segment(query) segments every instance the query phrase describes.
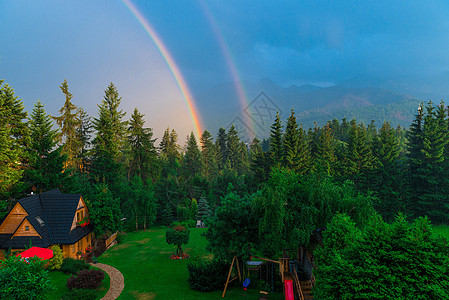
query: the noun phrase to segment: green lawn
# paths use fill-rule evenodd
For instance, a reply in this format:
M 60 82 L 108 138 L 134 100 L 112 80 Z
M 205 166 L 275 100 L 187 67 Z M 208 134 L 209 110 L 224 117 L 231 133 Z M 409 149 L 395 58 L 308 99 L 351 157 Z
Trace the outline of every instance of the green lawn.
M 72 275 L 66 274 L 60 271 L 49 271 L 49 278 L 52 284 L 56 288 L 52 292 L 47 295 L 47 299 L 52 300 L 58 300 L 69 291 L 66 286 L 67 279 Z M 99 289 L 97 293 L 97 299 L 101 299 L 105 295 L 109 289 L 110 281 L 109 275 L 105 272 L 105 277 L 102 285 Z
M 125 279 L 125 287 L 119 299 L 159 299 L 163 300 L 200 299 L 221 299 L 222 291 L 206 293 L 191 290 L 187 282 L 188 272 L 186 268 L 187 263 L 192 262 L 197 258 L 201 260 L 211 259 L 212 255 L 205 251 L 206 239 L 200 235 L 206 229 L 191 229 L 189 244 L 183 247 L 184 252 L 190 255 L 191 259 L 183 260 L 172 260 L 168 257 L 175 252 L 175 247 L 167 244 L 165 240 L 165 228 L 154 228 L 145 232 L 129 233 L 122 244 L 116 245 L 103 254 L 98 260 L 102 263 L 109 264 L 122 272 Z M 227 290 L 226 299 L 258 299 L 260 294 L 258 289 L 251 289 L 244 291 L 240 283 L 236 283 Z M 283 294 L 271 294 L 268 299 L 283 299 Z
M 441 235 L 447 239 L 449 240 L 449 226 L 447 225 L 439 225 L 437 226 L 433 226 L 433 232 L 437 235 Z

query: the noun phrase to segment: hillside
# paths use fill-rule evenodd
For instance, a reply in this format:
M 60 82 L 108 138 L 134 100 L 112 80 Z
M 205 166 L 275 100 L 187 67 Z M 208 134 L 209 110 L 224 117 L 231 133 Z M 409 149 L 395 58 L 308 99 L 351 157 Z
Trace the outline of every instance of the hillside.
M 312 85 L 292 86 L 285 88 L 281 87 L 269 79 L 263 79 L 256 83 L 246 82 L 240 82 L 245 89 L 247 97 L 244 104 L 238 98 L 234 83 L 225 83 L 211 89 L 197 97 L 198 105 L 205 122 L 206 128 L 215 134 L 220 127 L 229 128 L 232 122 L 247 140 L 255 135 L 259 138 L 269 137 L 269 128 L 273 121 L 276 111 L 279 111 L 283 121 L 287 118 L 292 108 L 295 110 L 298 120 L 306 128 L 313 127 L 315 122 L 322 127 L 328 120 L 345 118 L 349 120 L 355 118 L 359 121 L 367 124 L 374 120 L 379 127 L 384 121 L 389 121 L 394 126 L 408 127 L 413 119 L 419 100 L 404 93 L 386 89 L 386 87 L 395 85 L 392 83 L 363 76 L 352 79 L 330 87 L 320 87 Z

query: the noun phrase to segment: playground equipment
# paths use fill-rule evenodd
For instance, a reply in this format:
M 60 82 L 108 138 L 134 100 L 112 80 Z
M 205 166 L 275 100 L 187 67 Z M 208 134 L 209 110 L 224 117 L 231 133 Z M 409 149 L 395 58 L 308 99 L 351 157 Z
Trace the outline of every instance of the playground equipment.
M 284 287 L 284 294 L 286 300 L 295 300 L 295 297 L 300 300 L 313 299 L 311 292 L 313 282 L 309 280 L 305 281 L 300 281 L 295 267 L 291 268 L 290 265 L 290 258 L 281 258 L 277 261 L 261 257 L 252 256 L 252 258 L 269 262 L 279 264 L 279 270 Z M 237 256 L 234 256 L 232 260 L 230 269 L 227 278 L 226 284 L 223 292 L 222 297 L 224 297 L 229 284 L 238 278 L 241 283 L 242 277 L 238 260 Z M 237 274 L 231 278 L 231 275 L 235 265 L 237 270 Z M 243 285 L 245 289 L 249 284 L 249 278 L 247 278 Z

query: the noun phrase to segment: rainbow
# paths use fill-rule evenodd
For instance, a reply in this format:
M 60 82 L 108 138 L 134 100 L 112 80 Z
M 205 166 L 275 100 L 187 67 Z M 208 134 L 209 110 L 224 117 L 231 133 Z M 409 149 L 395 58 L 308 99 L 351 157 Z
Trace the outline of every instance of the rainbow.
M 212 29 L 214 34 L 217 39 L 233 79 L 235 87 L 243 113 L 244 123 L 251 129 L 253 133 L 256 132 L 255 127 L 254 120 L 249 114 L 245 113 L 245 109 L 249 106 L 249 101 L 243 86 L 241 82 L 241 79 L 236 67 L 236 65 L 230 51 L 225 39 L 223 35 L 219 29 L 219 27 L 206 3 L 202 0 L 199 0 L 198 2 Z
M 198 113 L 194 100 L 188 87 L 176 63 L 165 45 L 154 29 L 137 8 L 130 0 L 121 0 L 126 7 L 134 16 L 142 26 L 148 35 L 154 43 L 162 56 L 174 78 L 175 81 L 186 103 L 194 125 L 196 133 L 198 138 L 201 137 L 202 131 L 202 122 Z

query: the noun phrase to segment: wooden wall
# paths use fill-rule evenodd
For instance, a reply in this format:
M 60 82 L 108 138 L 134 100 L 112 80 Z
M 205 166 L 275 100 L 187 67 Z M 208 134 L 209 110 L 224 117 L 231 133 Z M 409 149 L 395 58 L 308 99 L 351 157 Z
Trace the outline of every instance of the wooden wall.
M 13 236 L 13 237 L 16 236 L 40 236 L 38 233 L 27 219 L 24 219 L 22 223 L 17 230 Z M 26 227 L 28 227 L 28 231 L 27 232 Z
M 17 202 L 16 204 L 3 222 L 0 226 L 0 234 L 13 234 L 26 216 L 28 215 L 21 205 Z

